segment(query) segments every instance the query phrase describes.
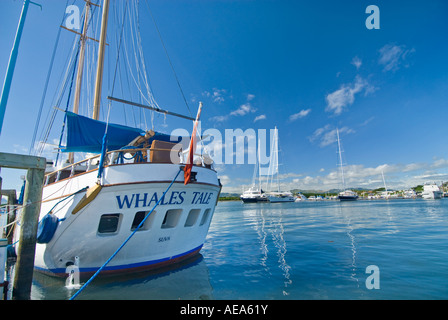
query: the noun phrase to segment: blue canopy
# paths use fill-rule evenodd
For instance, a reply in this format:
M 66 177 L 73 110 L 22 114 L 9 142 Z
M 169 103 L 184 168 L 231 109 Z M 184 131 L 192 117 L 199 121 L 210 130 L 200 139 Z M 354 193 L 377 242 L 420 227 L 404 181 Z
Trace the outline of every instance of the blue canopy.
M 82 152 L 101 153 L 102 147 L 102 141 L 106 127 L 106 123 L 86 117 L 70 112 L 66 112 L 67 118 L 67 146 L 61 151 L 66 152 Z M 116 150 L 128 145 L 133 140 L 139 136 L 144 136 L 146 132 L 140 129 L 116 124 L 109 123 L 107 134 L 107 146 L 108 150 Z M 154 140 L 159 140 L 176 143 L 180 142 L 182 137 L 173 137 L 162 133 L 156 132 L 154 136 L 148 140 L 150 144 Z

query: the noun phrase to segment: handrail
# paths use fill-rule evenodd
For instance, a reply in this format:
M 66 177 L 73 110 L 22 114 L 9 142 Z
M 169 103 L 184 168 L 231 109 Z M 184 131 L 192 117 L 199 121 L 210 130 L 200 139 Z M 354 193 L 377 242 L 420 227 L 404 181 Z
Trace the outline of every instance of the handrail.
M 93 170 L 98 169 L 98 163 L 94 164 L 91 163 L 96 159 L 99 161 L 101 154 L 97 154 L 61 168 L 45 174 L 45 185 L 70 177 Z M 152 148 L 134 148 L 113 150 L 106 152 L 104 168 L 113 165 L 123 165 L 128 163 L 119 163 L 118 161 L 121 155 L 128 153 L 134 154 L 140 152 L 147 157 L 143 158 L 147 160 L 142 163 L 149 163 L 150 156 L 149 152 L 165 151 L 168 152 L 177 152 L 179 157 L 179 164 L 186 164 L 185 154 L 179 149 L 171 148 L 173 149 L 156 148 Z M 206 166 L 204 159 L 204 155 L 195 153 L 194 155 L 200 158 L 201 162 L 200 165 L 204 167 Z M 62 172 L 70 172 L 68 176 L 60 177 Z M 85 169 L 79 168 L 85 164 Z M 54 180 L 51 178 L 55 177 Z M 82 170 L 75 170 L 80 169 Z

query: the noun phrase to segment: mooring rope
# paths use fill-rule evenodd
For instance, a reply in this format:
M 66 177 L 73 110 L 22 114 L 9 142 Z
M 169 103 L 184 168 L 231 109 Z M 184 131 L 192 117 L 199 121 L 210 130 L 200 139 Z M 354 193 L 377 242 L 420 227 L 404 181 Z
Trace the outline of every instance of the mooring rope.
M 161 197 L 150 211 L 140 223 L 137 227 L 126 239 L 120 246 L 111 256 L 96 272 L 70 299 L 68 300 L 73 300 L 92 282 L 96 277 L 107 265 L 118 253 L 127 243 L 141 227 L 154 210 L 158 205 L 164 198 L 165 195 L 169 190 L 172 186 L 179 175 L 183 170 L 180 168 L 174 179 L 172 181 Z

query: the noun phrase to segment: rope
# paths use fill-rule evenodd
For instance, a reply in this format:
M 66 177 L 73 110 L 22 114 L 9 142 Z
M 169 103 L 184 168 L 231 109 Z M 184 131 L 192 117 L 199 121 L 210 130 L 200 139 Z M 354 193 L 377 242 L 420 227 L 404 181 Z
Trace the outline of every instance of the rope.
M 158 205 L 172 186 L 179 175 L 179 174 L 184 170 L 180 169 L 179 170 L 175 177 L 170 184 L 163 194 L 162 196 L 157 202 L 151 210 L 140 223 L 137 227 L 127 238 L 120 246 L 111 256 L 96 272 L 70 299 L 68 300 L 73 300 L 92 282 L 96 277 L 106 266 L 119 252 L 143 225 L 147 219 Z
M 73 196 L 85 191 L 89 188 L 87 187 L 85 187 L 81 189 L 70 195 L 69 195 L 66 197 L 57 202 L 50 210 L 48 213 L 49 214 L 51 213 L 58 204 L 68 199 Z
M 164 42 L 161 34 L 159 29 L 152 12 L 150 8 L 147 0 L 145 2 L 151 17 L 154 24 L 159 37 L 164 50 L 167 57 L 167 59 L 173 72 L 176 81 L 185 104 L 187 108 L 190 115 L 191 116 L 193 115 L 192 114 L 187 101 L 178 77 L 176 72 L 175 71 L 173 64 L 170 58 Z
M 62 199 L 56 203 L 48 213 L 49 214 L 51 213 L 58 204 L 66 200 L 75 195 L 87 190 L 88 188 L 89 187 L 84 187 L 86 188 L 81 189 L 74 193 Z M 19 223 L 20 217 L 17 218 L 17 219 L 10 223 L 4 226 L 1 226 L 0 229 L 5 229 L 12 225 L 16 224 L 16 223 L 20 225 Z M 9 248 L 9 246 L 14 247 L 19 241 L 18 239 L 15 243 L 8 245 Z M 20 206 L 15 206 L 13 207 L 18 207 L 9 211 L 7 214 L 15 210 Z M 27 206 L 33 204 L 31 203 L 21 207 L 23 208 Z M 58 221 L 63 221 L 66 219 L 64 218 L 62 219 L 58 219 Z M 35 203 L 42 202 L 40 201 L 39 201 Z

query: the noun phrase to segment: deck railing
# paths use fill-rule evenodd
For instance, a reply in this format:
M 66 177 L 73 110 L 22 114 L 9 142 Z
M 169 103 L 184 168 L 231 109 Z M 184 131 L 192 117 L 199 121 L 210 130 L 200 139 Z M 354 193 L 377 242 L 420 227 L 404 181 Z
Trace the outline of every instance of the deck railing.
M 104 162 L 104 167 L 139 163 L 162 163 L 185 164 L 187 163 L 188 150 L 182 151 L 182 149 L 149 148 L 142 148 L 126 147 L 118 150 L 108 151 L 106 154 Z M 100 161 L 100 154 L 90 157 L 50 172 L 45 175 L 45 185 L 47 185 L 61 180 L 98 169 Z M 195 152 L 194 165 L 209 168 L 212 166 L 212 159 L 206 154 L 196 154 Z

